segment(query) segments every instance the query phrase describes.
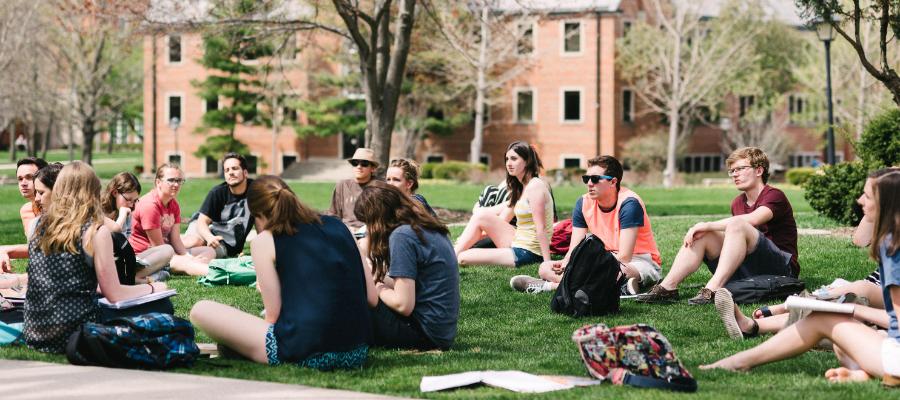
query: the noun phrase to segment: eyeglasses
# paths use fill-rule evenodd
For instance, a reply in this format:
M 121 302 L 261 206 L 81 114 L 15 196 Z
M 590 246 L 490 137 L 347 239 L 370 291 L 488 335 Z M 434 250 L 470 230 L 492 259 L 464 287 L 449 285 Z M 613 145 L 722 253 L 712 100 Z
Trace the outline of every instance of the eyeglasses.
M 139 199 L 139 197 L 131 198 L 126 197 L 124 194 L 120 193 L 119 192 L 119 196 L 126 202 L 131 203 L 136 203 Z
M 354 167 L 360 166 L 365 167 L 369 167 L 374 164 L 367 160 L 360 160 L 352 159 L 348 162 Z
M 615 178 L 614 177 L 606 175 L 582 175 L 582 180 L 584 184 L 586 184 L 590 181 L 591 183 L 596 184 L 600 182 L 600 180 L 606 180 L 610 181 Z
M 747 165 L 749 166 L 741 166 L 730 169 L 727 170 L 728 176 L 732 176 L 736 174 L 741 172 L 746 169 L 752 168 L 754 167 Z
M 177 185 L 175 184 L 183 185 L 186 181 L 185 179 L 181 178 L 169 178 L 163 180 L 170 185 Z

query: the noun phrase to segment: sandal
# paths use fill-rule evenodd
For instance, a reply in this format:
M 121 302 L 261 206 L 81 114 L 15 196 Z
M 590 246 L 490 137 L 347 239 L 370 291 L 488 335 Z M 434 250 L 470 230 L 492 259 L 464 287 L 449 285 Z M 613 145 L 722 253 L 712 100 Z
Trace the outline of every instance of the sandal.
M 763 306 L 758 308 L 753 312 L 752 316 L 755 318 L 758 311 L 762 318 L 768 317 L 772 317 L 774 315 L 770 309 L 769 306 Z
M 758 322 L 754 319 L 753 320 L 753 324 L 751 329 L 750 332 L 745 332 L 741 331 L 742 334 L 744 339 L 751 338 L 753 338 L 759 336 L 759 326 Z

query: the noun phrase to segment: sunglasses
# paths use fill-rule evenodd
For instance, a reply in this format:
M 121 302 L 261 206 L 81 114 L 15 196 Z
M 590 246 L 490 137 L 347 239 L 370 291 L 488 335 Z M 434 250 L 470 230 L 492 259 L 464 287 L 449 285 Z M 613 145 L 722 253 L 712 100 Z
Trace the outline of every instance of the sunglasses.
M 348 162 L 354 167 L 360 166 L 365 167 L 369 167 L 373 165 L 374 164 L 369 161 L 365 160 L 360 160 L 352 159 Z
M 586 184 L 590 181 L 591 183 L 596 184 L 600 182 L 602 180 L 606 180 L 610 181 L 615 178 L 614 177 L 606 175 L 582 175 L 582 180 L 584 184 Z

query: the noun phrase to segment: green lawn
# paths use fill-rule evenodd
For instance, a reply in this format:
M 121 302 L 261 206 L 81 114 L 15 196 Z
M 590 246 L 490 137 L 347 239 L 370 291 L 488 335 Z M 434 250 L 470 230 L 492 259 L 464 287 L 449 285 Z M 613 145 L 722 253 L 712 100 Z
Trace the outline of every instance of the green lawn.
M 439 398 L 501 398 L 524 397 L 501 389 L 481 388 L 426 394 L 417 392 L 421 376 L 487 369 L 516 369 L 539 374 L 587 375 L 570 338 L 572 331 L 585 324 L 601 322 L 614 325 L 642 322 L 655 326 L 669 338 L 681 358 L 700 383 L 696 398 L 877 398 L 897 395 L 881 389 L 878 383 L 831 385 L 820 378 L 826 369 L 837 365 L 832 353 L 816 352 L 756 369 L 750 374 L 700 371 L 697 366 L 758 344 L 762 339 L 739 342 L 729 340 L 712 307 L 691 307 L 685 303 L 710 275 L 704 270 L 689 279 L 682 287 L 682 303 L 668 306 L 652 306 L 623 301 L 621 314 L 612 317 L 575 319 L 549 313 L 549 293 L 535 296 L 517 293 L 508 288 L 508 278 L 517 274 L 536 274 L 536 265 L 515 270 L 490 266 L 461 269 L 461 311 L 457 341 L 451 351 L 426 353 L 374 349 L 365 370 L 327 373 L 292 367 L 270 367 L 234 360 L 202 360 L 193 368 L 178 372 L 293 383 L 404 396 Z M 728 205 L 735 192 L 727 188 L 675 189 L 639 188 L 639 192 L 647 204 L 666 271 L 688 227 L 698 221 L 728 214 Z M 860 279 L 875 267 L 862 250 L 852 247 L 848 238 L 824 236 L 800 236 L 801 272 L 809 287 L 817 287 L 837 277 Z M 194 279 L 181 277 L 169 281 L 180 293 L 174 299 L 178 315 L 185 317 L 192 304 L 201 299 L 213 299 L 256 314 L 263 308 L 258 293 L 250 287 L 205 288 L 196 284 Z M 469 210 L 481 186 L 425 183 L 420 190 L 433 206 Z M 557 398 L 667 398 L 689 395 L 602 385 L 530 397 Z M 15 243 L 23 241 L 17 211 L 22 202 L 14 186 L 0 187 L 0 243 Z M 837 226 L 811 212 L 799 189 L 786 189 L 801 228 L 832 228 Z M 199 206 L 207 189 L 217 182 L 212 180 L 190 180 L 180 199 L 185 217 Z M 306 203 L 321 209 L 328 205 L 331 185 L 293 183 L 293 188 Z M 65 362 L 64 357 L 40 354 L 22 347 L 0 348 L 0 358 L 30 359 Z M 568 211 L 583 188 L 575 186 L 554 189 L 562 211 Z M 24 261 L 15 261 L 16 269 L 25 270 Z M 210 341 L 202 332 L 198 332 L 198 341 Z M 462 227 L 452 227 L 453 236 L 458 235 Z
M 139 151 L 115 151 L 111 154 L 107 154 L 105 148 L 101 151 L 96 151 L 93 153 L 94 161 L 94 167 L 98 175 L 102 178 L 110 178 L 117 173 L 123 171 L 134 172 L 135 167 L 143 164 L 143 154 Z M 0 168 L 0 176 L 5 175 L 11 178 L 15 179 L 15 162 L 10 160 L 8 151 L 0 151 L 0 164 L 12 164 L 13 168 Z M 64 149 L 49 150 L 46 159 L 49 162 L 59 162 L 66 163 L 70 161 L 68 151 Z M 81 160 L 81 154 L 80 149 L 76 149 L 74 153 L 74 160 Z M 18 152 L 17 154 L 18 158 L 23 158 L 26 153 Z

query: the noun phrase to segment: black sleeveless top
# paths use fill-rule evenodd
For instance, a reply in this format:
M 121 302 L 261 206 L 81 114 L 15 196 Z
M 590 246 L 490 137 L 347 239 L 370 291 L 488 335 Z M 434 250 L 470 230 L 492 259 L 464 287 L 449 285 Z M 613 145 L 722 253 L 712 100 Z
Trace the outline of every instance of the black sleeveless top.
M 283 362 L 299 362 L 321 353 L 350 351 L 370 342 L 371 332 L 364 274 L 359 250 L 350 232 L 339 219 L 329 216 L 321 216 L 322 224 L 298 224 L 294 235 L 273 236 L 276 254 L 275 268 L 280 280 L 282 307 L 274 327 L 274 333 L 278 346 L 278 357 Z

